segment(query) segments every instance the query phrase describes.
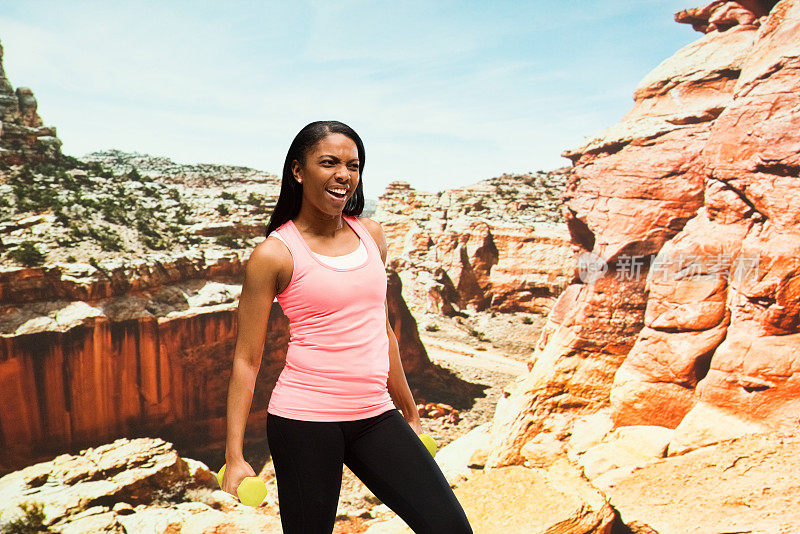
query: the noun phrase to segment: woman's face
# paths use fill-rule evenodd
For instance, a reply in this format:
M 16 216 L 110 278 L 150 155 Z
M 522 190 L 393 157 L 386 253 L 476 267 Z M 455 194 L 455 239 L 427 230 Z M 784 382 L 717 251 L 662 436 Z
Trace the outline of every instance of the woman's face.
M 359 182 L 359 165 L 358 152 L 355 142 L 344 134 L 332 133 L 317 143 L 306 155 L 306 160 L 303 166 L 295 159 L 292 170 L 295 179 L 302 178 L 303 190 L 303 202 L 309 202 L 322 212 L 330 214 L 340 214 L 348 200 L 352 197 Z

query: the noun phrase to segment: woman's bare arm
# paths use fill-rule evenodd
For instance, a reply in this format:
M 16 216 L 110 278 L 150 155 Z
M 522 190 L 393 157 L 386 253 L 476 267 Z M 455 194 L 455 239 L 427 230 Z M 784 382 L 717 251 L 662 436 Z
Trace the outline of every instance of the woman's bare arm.
M 255 247 L 246 264 L 243 284 L 237 313 L 238 329 L 227 399 L 227 420 L 226 461 L 229 465 L 233 461 L 243 460 L 243 445 L 246 422 L 250 411 L 256 379 L 260 367 L 270 311 L 276 292 L 277 278 L 283 256 L 285 247 L 275 239 L 266 239 Z
M 389 340 L 389 353 L 390 367 L 387 385 L 390 395 L 397 408 L 402 412 L 405 419 L 418 434 L 421 430 L 419 414 L 404 372 L 400 356 L 398 343 L 389 320 L 388 307 L 388 296 L 385 302 L 386 314 L 386 327 Z M 362 218 L 361 220 L 376 242 L 381 253 L 382 262 L 386 263 L 388 249 L 382 227 L 379 223 L 367 218 Z

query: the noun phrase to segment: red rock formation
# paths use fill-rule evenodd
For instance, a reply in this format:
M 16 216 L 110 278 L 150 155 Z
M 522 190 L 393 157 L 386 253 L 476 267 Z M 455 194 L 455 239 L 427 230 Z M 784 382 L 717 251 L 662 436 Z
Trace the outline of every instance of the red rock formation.
M 678 452 L 703 444 L 753 431 L 796 427 L 800 410 L 800 374 L 796 354 L 800 345 L 800 246 L 800 198 L 796 186 L 800 164 L 800 102 L 796 86 L 800 77 L 800 48 L 796 47 L 800 13 L 799 0 L 782 0 L 759 25 L 738 25 L 724 31 L 711 31 L 658 66 L 635 88 L 633 109 L 619 122 L 579 149 L 564 153 L 576 164 L 565 194 L 567 222 L 574 242 L 606 262 L 607 270 L 598 281 L 577 280 L 562 294 L 551 313 L 530 375 L 508 388 L 508 396 L 498 404 L 489 465 L 521 463 L 520 449 L 542 431 L 565 438 L 576 415 L 610 406 L 616 425 L 649 424 L 676 428 L 669 451 Z M 631 269 L 638 258 L 640 272 Z
M 547 312 L 572 275 L 573 251 L 567 240 L 568 235 L 561 221 L 544 220 L 552 208 L 549 204 L 537 205 L 538 199 L 546 199 L 558 185 L 558 173 L 549 181 L 540 175 L 541 183 L 533 176 L 502 176 L 465 187 L 434 194 L 415 190 L 407 182 L 393 182 L 380 197 L 375 217 L 383 226 L 387 238 L 389 263 L 403 276 L 406 297 L 415 312 L 450 315 L 466 307 L 476 310 Z
M 753 25 L 758 26 L 761 22 L 760 18 L 766 15 L 776 2 L 768 2 L 756 0 L 740 0 L 736 1 L 724 0 L 717 0 L 706 6 L 681 11 L 675 14 L 675 20 L 678 22 L 691 24 L 694 29 L 703 33 L 708 33 L 716 30 L 723 31 L 735 25 Z
M 30 88 L 20 87 L 15 90 L 6 77 L 2 64 L 3 56 L 3 48 L 0 44 L 0 162 L 13 165 L 29 162 L 54 161 L 60 157 L 61 142 L 56 136 L 56 131 L 54 127 L 43 126 L 43 122 L 37 113 L 37 102 Z

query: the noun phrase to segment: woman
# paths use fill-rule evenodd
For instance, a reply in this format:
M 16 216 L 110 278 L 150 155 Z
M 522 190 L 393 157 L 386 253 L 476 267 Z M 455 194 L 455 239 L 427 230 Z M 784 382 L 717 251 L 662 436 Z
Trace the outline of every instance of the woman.
M 318 121 L 305 126 L 293 140 L 285 160 L 280 194 L 267 229 L 267 238 L 255 247 L 247 263 L 238 312 L 238 334 L 228 395 L 226 465 L 222 488 L 233 495 L 243 477 L 256 475 L 242 454 L 244 431 L 263 350 L 270 308 L 276 296 L 290 322 L 290 340 L 285 364 L 269 400 L 266 429 L 276 475 L 283 533 L 328 534 L 333 530 L 340 491 L 343 465 L 347 465 L 381 501 L 391 508 L 417 533 L 472 533 L 467 517 L 441 471 L 417 435 L 422 432 L 418 413 L 402 368 L 397 342 L 388 320 L 385 265 L 387 249 L 382 228 L 376 221 L 358 217 L 365 205 L 361 180 L 365 158 L 363 143 L 354 130 L 337 121 Z

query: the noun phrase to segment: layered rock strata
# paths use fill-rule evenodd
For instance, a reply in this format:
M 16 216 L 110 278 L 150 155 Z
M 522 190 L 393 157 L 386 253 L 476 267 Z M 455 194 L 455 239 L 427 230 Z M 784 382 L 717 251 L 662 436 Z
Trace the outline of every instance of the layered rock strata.
M 671 454 L 753 431 L 796 427 L 800 411 L 797 352 L 800 347 L 798 218 L 800 198 L 797 191 L 800 113 L 797 86 L 800 79 L 800 1 L 783 0 L 758 24 L 739 25 L 709 32 L 657 66 L 634 90 L 634 106 L 624 118 L 581 147 L 564 153 L 575 163 L 564 197 L 565 215 L 573 243 L 585 250 L 578 264 L 589 265 L 558 299 L 542 335 L 530 374 L 509 387 L 496 412 L 489 467 L 524 462 L 523 447 L 543 432 L 564 441 L 576 416 L 609 407 L 616 425 L 658 425 L 676 429 L 669 446 Z
M 477 311 L 490 309 L 499 312 L 522 311 L 545 314 L 572 277 L 573 251 L 568 241 L 568 233 L 558 213 L 558 197 L 567 175 L 562 171 L 525 175 L 505 175 L 465 187 L 436 193 L 417 191 L 404 181 L 393 182 L 379 199 L 375 217 L 383 226 L 389 248 L 387 261 L 401 274 L 410 306 L 417 314 L 452 315 L 465 308 Z
M 154 263 L 134 265 L 116 260 L 96 267 L 80 264 L 13 271 L 13 276 L 0 276 L 0 406 L 0 473 L 64 452 L 92 446 L 120 437 L 158 435 L 172 442 L 183 451 L 198 453 L 224 446 L 227 389 L 236 337 L 236 316 L 244 258 L 234 251 L 219 257 L 205 257 L 200 251 L 190 257 L 168 257 Z M 288 338 L 288 321 L 276 301 L 271 309 L 262 362 L 247 426 L 248 440 L 262 440 L 270 392 L 284 364 Z M 414 320 L 403 301 L 399 275 L 389 271 L 388 312 L 401 348 L 401 357 L 408 376 L 427 371 L 431 364 L 418 336 Z

